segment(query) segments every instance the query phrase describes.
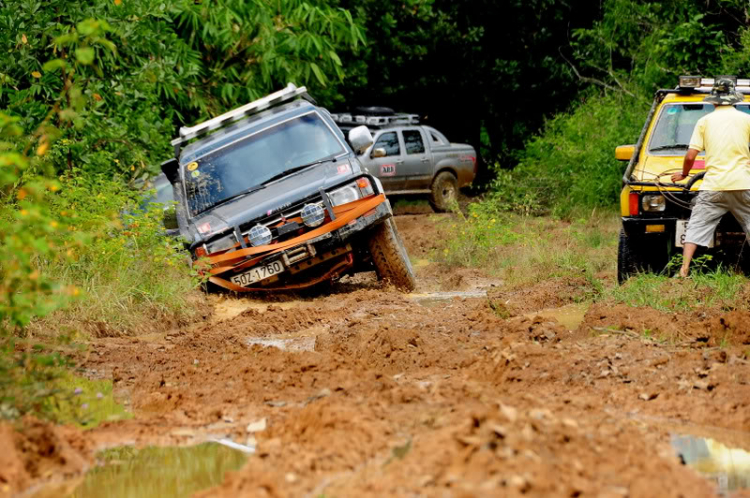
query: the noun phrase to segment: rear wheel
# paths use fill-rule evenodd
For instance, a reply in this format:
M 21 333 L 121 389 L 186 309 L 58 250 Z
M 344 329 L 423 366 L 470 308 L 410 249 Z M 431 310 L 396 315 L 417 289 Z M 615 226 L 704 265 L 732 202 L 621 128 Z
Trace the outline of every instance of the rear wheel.
M 438 174 L 433 181 L 431 188 L 430 199 L 430 204 L 436 212 L 444 212 L 449 210 L 454 202 L 458 200 L 458 184 L 456 176 L 452 173 L 448 171 L 443 171 Z
M 411 291 L 417 288 L 413 270 L 405 248 L 398 234 L 395 224 L 391 218 L 378 225 L 373 230 L 368 245 L 374 266 L 377 274 L 380 279 L 388 281 L 399 289 L 405 291 Z

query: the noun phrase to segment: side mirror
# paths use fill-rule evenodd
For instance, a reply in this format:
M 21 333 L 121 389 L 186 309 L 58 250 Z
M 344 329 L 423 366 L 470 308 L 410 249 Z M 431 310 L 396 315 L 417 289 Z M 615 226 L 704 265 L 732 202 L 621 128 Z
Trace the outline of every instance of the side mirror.
M 385 157 L 386 155 L 386 150 L 383 148 L 376 148 L 372 151 L 371 156 L 372 158 L 376 158 Z
M 161 168 L 163 172 L 166 176 L 170 183 L 174 184 L 179 181 L 179 162 L 175 157 L 161 163 Z
M 178 221 L 177 216 L 176 209 L 174 205 L 164 208 L 163 215 L 163 224 L 166 230 L 172 230 L 179 229 Z
M 375 142 L 367 126 L 359 126 L 350 130 L 348 136 L 348 140 L 356 154 L 360 155 Z
M 622 161 L 630 161 L 634 153 L 635 149 L 635 145 L 624 145 L 616 147 L 615 153 L 615 159 Z

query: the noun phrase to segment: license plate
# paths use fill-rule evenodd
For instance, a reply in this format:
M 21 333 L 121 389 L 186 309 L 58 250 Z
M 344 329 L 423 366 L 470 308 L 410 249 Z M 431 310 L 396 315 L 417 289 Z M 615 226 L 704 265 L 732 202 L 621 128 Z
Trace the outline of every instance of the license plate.
M 236 284 L 241 286 L 246 287 L 254 283 L 279 274 L 285 271 L 284 267 L 280 261 L 275 261 L 267 265 L 254 268 L 248 271 L 231 277 L 231 281 Z
M 685 241 L 685 237 L 687 230 L 688 224 L 688 220 L 679 220 L 676 222 L 675 233 L 675 243 L 676 247 L 684 247 Z M 711 240 L 711 241 L 708 247 L 713 248 L 715 244 L 715 238 Z

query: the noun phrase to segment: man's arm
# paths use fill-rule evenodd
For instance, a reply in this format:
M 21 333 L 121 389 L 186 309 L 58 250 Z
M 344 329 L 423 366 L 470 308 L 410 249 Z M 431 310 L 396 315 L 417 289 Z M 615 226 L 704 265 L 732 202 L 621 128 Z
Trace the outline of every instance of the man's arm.
M 672 175 L 671 180 L 675 183 L 682 180 L 686 178 L 693 166 L 695 160 L 700 151 L 690 148 L 686 154 L 684 158 L 682 169 L 682 173 L 676 173 Z

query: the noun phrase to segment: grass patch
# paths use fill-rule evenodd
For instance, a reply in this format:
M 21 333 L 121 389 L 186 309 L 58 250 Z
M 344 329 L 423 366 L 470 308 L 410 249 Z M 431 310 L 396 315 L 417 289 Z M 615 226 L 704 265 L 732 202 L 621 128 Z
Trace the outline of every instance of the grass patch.
M 675 279 L 660 275 L 650 274 L 640 274 L 632 277 L 623 285 L 610 288 L 604 292 L 601 299 L 639 307 L 647 306 L 664 312 L 689 311 L 700 309 L 717 308 L 724 310 L 742 309 L 747 307 L 743 290 L 750 281 L 743 275 L 719 268 L 711 271 L 702 272 L 694 270 L 690 279 Z
M 451 265 L 481 267 L 502 278 L 511 287 L 532 284 L 555 277 L 585 277 L 599 292 L 603 288 L 598 276 L 602 272 L 614 272 L 616 264 L 617 238 L 620 222 L 615 213 L 594 211 L 566 220 L 544 217 L 524 216 L 495 209 L 492 203 L 471 204 L 467 215 L 457 211 L 455 217 L 444 221 L 448 236 L 437 256 L 440 261 Z
M 73 289 L 81 295 L 69 305 L 32 324 L 31 330 L 38 336 L 46 330 L 79 329 L 96 336 L 135 333 L 189 321 L 200 313 L 200 293 L 196 290 L 197 282 L 188 264 L 188 255 L 182 251 L 182 242 L 165 236 L 162 222 L 163 210 L 161 205 L 152 205 L 148 208 L 139 207 L 142 201 L 139 195 L 120 182 L 99 177 L 64 179 L 60 194 L 53 199 L 56 209 L 69 217 L 69 230 L 58 236 L 55 245 L 67 251 L 70 256 L 62 260 L 38 260 L 38 269 L 63 288 Z M 93 234 L 83 238 L 80 233 Z

